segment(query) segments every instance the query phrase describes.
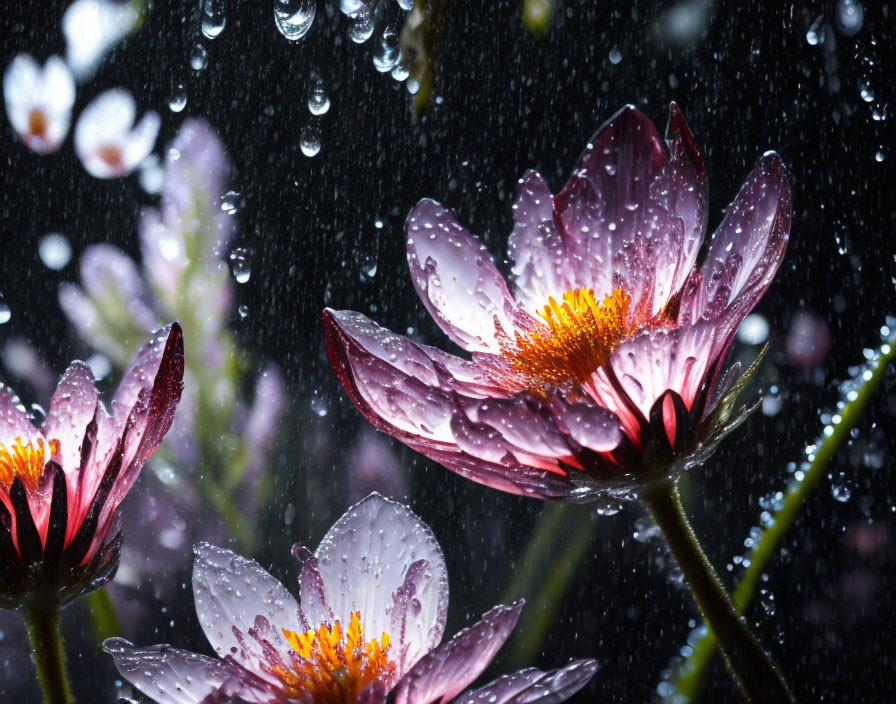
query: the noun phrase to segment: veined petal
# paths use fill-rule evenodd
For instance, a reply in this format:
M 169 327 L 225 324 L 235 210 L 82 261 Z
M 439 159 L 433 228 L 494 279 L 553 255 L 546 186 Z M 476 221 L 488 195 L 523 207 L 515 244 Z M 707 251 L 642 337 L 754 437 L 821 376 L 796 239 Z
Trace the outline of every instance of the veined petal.
M 493 403 L 495 399 L 508 398 L 509 393 L 479 371 L 476 364 L 462 360 L 435 349 L 420 345 L 378 326 L 360 314 L 326 309 L 323 316 L 328 356 L 333 367 L 354 404 L 375 426 L 454 471 L 486 485 L 522 495 L 564 498 L 573 490 L 572 482 L 562 473 L 545 469 L 551 462 L 556 471 L 556 457 L 540 457 L 535 465 L 529 456 L 519 459 L 512 453 L 496 453 L 494 448 L 505 441 L 487 447 L 475 436 L 485 430 L 470 409 L 478 398 Z M 546 427 L 541 434 L 548 442 L 552 431 Z
M 761 297 L 770 284 L 783 258 L 789 236 L 792 212 L 790 184 L 786 170 L 777 154 L 771 151 L 761 158 L 727 211 L 726 216 L 712 238 L 701 271 L 706 290 L 704 315 L 717 318 L 723 311 L 736 317 L 735 327 Z
M 69 492 L 77 490 L 77 478 L 81 462 L 81 449 L 87 427 L 95 414 L 98 397 L 93 375 L 88 365 L 83 362 L 75 361 L 69 366 L 58 385 L 49 405 L 47 416 L 43 426 L 43 433 L 48 439 L 59 441 L 57 460 L 69 478 Z
M 452 639 L 428 653 L 401 679 L 391 693 L 390 700 L 396 704 L 426 704 L 450 701 L 482 673 L 506 640 L 516 623 L 524 602 L 520 601 L 508 606 L 497 606 L 483 616 L 479 622 L 455 635 Z
M 16 438 L 20 438 L 23 445 L 30 443 L 35 443 L 39 440 L 45 442 L 43 436 L 30 420 L 19 398 L 12 389 L 0 384 L 0 445 L 10 446 L 15 443 Z
M 272 625 L 268 638 L 270 644 L 283 654 L 288 654 L 291 649 L 282 634 L 282 629 L 303 633 L 298 603 L 284 586 L 253 560 L 249 560 L 229 551 L 204 543 L 194 545 L 193 589 L 197 616 L 208 640 L 221 657 L 230 656 L 253 671 L 258 671 L 257 658 L 242 647 L 235 631 L 245 634 L 255 627 L 256 617 L 263 616 Z
M 121 638 L 110 638 L 103 643 L 104 650 L 111 655 L 120 674 L 140 691 L 160 704 L 199 704 L 227 680 L 240 674 L 240 668 L 235 664 L 163 645 L 140 648 Z
M 456 700 L 454 704 L 557 704 L 566 700 L 584 687 L 599 668 L 594 660 L 574 660 L 564 667 L 546 672 L 533 668 L 524 669 L 514 673 L 502 676 L 481 688 L 466 693 Z
M 383 632 L 388 633 L 400 657 L 396 658 L 404 671 L 440 642 L 444 629 L 448 603 L 448 586 L 447 571 L 441 549 L 429 528 L 406 507 L 374 493 L 349 509 L 328 531 L 315 554 L 327 601 L 335 618 L 347 625 L 352 612 L 359 611 L 364 634 L 370 638 L 379 638 Z M 407 576 L 413 566 L 417 573 L 412 583 L 415 602 L 412 612 L 395 622 L 392 615 L 395 594 L 409 587 Z M 312 613 L 303 597 L 303 613 L 312 627 L 330 619 L 326 613 Z M 393 625 L 401 629 L 394 633 Z
M 495 337 L 499 327 L 510 334 L 514 327 L 515 303 L 503 278 L 496 268 L 486 247 L 457 222 L 452 213 L 433 200 L 424 199 L 412 210 L 407 219 L 407 255 L 413 281 L 420 297 L 433 318 L 452 340 L 466 350 L 501 352 Z
M 696 259 L 705 230 L 706 184 L 702 162 L 678 109 L 673 104 L 670 125 L 669 152 L 650 120 L 634 107 L 625 107 L 606 123 L 592 138 L 571 178 L 554 200 L 556 212 L 564 227 L 566 248 L 570 255 L 567 266 L 571 267 L 581 288 L 592 288 L 598 296 L 609 293 L 618 280 L 633 298 L 633 309 L 649 316 L 662 311 L 683 282 Z

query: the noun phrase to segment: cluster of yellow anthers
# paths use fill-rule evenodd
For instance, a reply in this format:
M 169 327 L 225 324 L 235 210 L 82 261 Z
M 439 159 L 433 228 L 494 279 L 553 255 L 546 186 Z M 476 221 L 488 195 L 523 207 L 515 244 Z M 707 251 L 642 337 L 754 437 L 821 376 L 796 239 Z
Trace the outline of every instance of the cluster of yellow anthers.
M 45 448 L 43 439 L 38 438 L 35 443 L 30 442 L 23 444 L 21 438 L 17 437 L 12 445 L 8 446 L 0 444 L 0 485 L 7 489 L 11 486 L 16 476 L 20 478 L 26 488 L 32 490 L 36 488 L 46 463 L 58 450 L 58 441 L 50 440 Z
M 537 326 L 526 335 L 516 332 L 515 346 L 509 346 L 503 351 L 511 361 L 514 369 L 543 385 L 556 386 L 572 381 L 583 383 L 600 367 L 607 363 L 617 344 L 630 334 L 629 311 L 631 303 L 630 294 L 617 287 L 600 303 L 596 302 L 592 289 L 578 289 L 564 293 L 560 304 L 553 297 L 539 314 L 547 325 Z
M 324 624 L 317 629 L 310 629 L 300 634 L 284 629 L 283 634 L 301 660 L 288 670 L 276 669 L 275 673 L 281 680 L 289 695 L 297 698 L 303 694 L 310 694 L 315 704 L 349 704 L 357 701 L 364 688 L 378 680 L 389 686 L 394 675 L 395 667 L 388 657 L 389 637 L 384 631 L 380 639 L 365 640 L 359 612 L 353 612 L 347 629 L 343 630 L 341 623 L 337 619 L 332 626 Z

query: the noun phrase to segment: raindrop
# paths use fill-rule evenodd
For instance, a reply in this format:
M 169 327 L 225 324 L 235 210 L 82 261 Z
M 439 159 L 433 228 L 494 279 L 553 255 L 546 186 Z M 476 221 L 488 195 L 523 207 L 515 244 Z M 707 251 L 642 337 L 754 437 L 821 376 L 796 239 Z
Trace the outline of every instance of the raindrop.
M 875 97 L 874 93 L 870 84 L 867 80 L 863 80 L 860 86 L 860 96 L 864 102 L 870 103 L 874 101 Z
M 303 154 L 308 157 L 313 157 L 318 154 L 321 148 L 322 139 L 320 125 L 315 121 L 309 121 L 302 129 L 300 137 L 300 148 Z
M 376 253 L 373 254 L 366 254 L 361 257 L 361 268 L 364 275 L 369 278 L 374 278 L 377 272 L 378 264 Z
M 186 107 L 187 101 L 187 95 L 185 87 L 183 84 L 178 84 L 169 98 L 168 105 L 170 110 L 175 113 L 180 113 Z
M 880 148 L 875 154 L 875 161 L 879 162 L 883 162 L 884 161 L 886 157 L 885 152 L 883 148 Z
M 375 69 L 382 73 L 390 72 L 399 64 L 401 57 L 399 46 L 398 35 L 393 29 L 387 28 L 381 37 L 379 41 L 373 57 L 373 61 Z
M 401 9 L 405 11 L 411 11 L 414 6 L 414 0 L 396 0 Z
M 0 294 L 0 325 L 7 323 L 11 318 L 11 310 L 4 300 L 2 294 Z
M 609 53 L 608 57 L 611 64 L 616 65 L 620 63 L 622 59 L 622 54 L 617 48 L 613 48 Z
M 282 35 L 290 41 L 297 41 L 306 35 L 310 29 L 314 21 L 316 13 L 316 0 L 276 0 L 274 14 L 276 26 Z
M 208 52 L 205 46 L 200 41 L 194 44 L 190 59 L 190 65 L 193 70 L 198 71 L 204 70 L 208 64 Z
M 312 391 L 310 403 L 311 409 L 320 417 L 325 417 L 328 413 L 328 406 L 321 390 L 317 389 Z
M 828 474 L 831 481 L 831 496 L 837 501 L 843 503 L 848 502 L 852 495 L 852 485 L 844 472 Z
M 835 21 L 835 25 L 842 35 L 847 37 L 851 37 L 857 34 L 861 30 L 864 19 L 864 11 L 862 5 L 855 0 L 840 0 L 836 3 L 834 13 Z
M 248 316 L 248 306 L 244 304 L 238 306 L 238 313 L 241 320 L 245 320 Z
M 249 281 L 251 274 L 251 266 L 248 253 L 245 248 L 235 248 L 229 255 L 229 259 L 234 277 L 238 283 L 243 284 Z
M 240 193 L 236 191 L 229 191 L 221 197 L 221 202 L 220 209 L 228 215 L 234 215 L 238 212 Z
M 71 246 L 66 238 L 62 234 L 51 233 L 41 239 L 38 250 L 41 261 L 50 269 L 59 271 L 64 268 L 70 261 L 72 254 Z
M 315 80 L 310 89 L 308 99 L 308 109 L 314 116 L 319 116 L 327 113 L 330 108 L 330 100 L 322 80 Z
M 769 334 L 769 324 L 763 316 L 758 314 L 751 314 L 746 317 L 741 324 L 738 330 L 737 335 L 739 341 L 745 344 L 752 345 L 759 345 L 765 342 Z
M 203 35 L 209 39 L 213 39 L 220 35 L 226 24 L 226 19 L 225 4 L 224 0 L 202 0 L 201 11 L 201 30 Z
M 811 24 L 806 34 L 806 40 L 810 45 L 815 46 L 823 41 L 823 35 L 822 26 L 824 17 L 820 14 Z
M 773 617 L 776 611 L 775 597 L 773 593 L 767 589 L 761 589 L 759 593 L 759 603 L 766 616 Z
M 372 36 L 374 29 L 374 23 L 368 8 L 364 7 L 349 17 L 349 35 L 352 41 L 356 43 L 364 43 Z

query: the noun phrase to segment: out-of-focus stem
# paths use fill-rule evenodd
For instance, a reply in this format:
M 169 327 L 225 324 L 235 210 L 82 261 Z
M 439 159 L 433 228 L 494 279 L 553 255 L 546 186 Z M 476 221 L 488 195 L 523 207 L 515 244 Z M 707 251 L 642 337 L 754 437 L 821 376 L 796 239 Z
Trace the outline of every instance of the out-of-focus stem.
M 795 700 L 783 677 L 737 611 L 701 548 L 683 510 L 678 491 L 677 480 L 657 480 L 642 491 L 640 497 L 664 535 L 703 616 L 716 635 L 728 669 L 747 701 L 756 703 L 773 702 L 784 704 Z
M 736 610 L 742 614 L 754 599 L 759 580 L 772 557 L 778 544 L 793 525 L 804 502 L 822 477 L 829 462 L 863 415 L 868 404 L 877 389 L 896 353 L 896 347 L 892 340 L 881 348 L 877 363 L 870 370 L 870 375 L 838 412 L 841 421 L 832 427 L 832 432 L 821 440 L 801 482 L 794 482 L 788 490 L 780 508 L 774 515 L 768 527 L 763 528 L 749 558 L 749 565 L 737 585 L 732 596 Z M 718 644 L 716 636 L 711 629 L 693 644 L 693 650 L 673 676 L 671 683 L 674 689 L 676 702 L 690 702 L 695 698 L 701 686 Z
M 59 606 L 54 602 L 47 602 L 39 599 L 30 603 L 24 608 L 24 613 L 29 641 L 39 680 L 45 699 L 45 704 L 70 704 L 74 702 L 66 670 L 62 638 L 59 628 Z
M 95 637 L 99 645 L 108 638 L 121 634 L 120 624 L 115 610 L 106 588 L 101 588 L 87 595 L 86 600 L 91 616 L 91 620 Z

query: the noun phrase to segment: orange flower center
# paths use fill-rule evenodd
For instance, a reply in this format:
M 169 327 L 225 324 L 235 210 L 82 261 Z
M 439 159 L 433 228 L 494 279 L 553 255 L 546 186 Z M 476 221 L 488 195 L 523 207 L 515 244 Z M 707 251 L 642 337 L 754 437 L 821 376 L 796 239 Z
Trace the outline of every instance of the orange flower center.
M 0 484 L 8 490 L 17 476 L 19 477 L 27 489 L 31 490 L 36 489 L 46 463 L 58 450 L 59 442 L 51 439 L 45 448 L 43 439 L 38 438 L 35 446 L 30 440 L 27 444 L 23 444 L 21 438 L 17 437 L 12 445 L 8 446 L 0 444 Z
M 367 686 L 378 681 L 389 685 L 395 673 L 395 666 L 388 658 L 389 636 L 384 632 L 380 639 L 365 640 L 359 612 L 352 612 L 348 629 L 344 629 L 337 619 L 332 626 L 322 625 L 316 630 L 310 629 L 300 634 L 284 629 L 283 633 L 290 645 L 301 659 L 300 664 L 288 670 L 275 669 L 274 673 L 279 677 L 289 697 L 298 698 L 304 695 L 317 704 L 354 704 Z
M 98 157 L 110 167 L 114 169 L 121 168 L 123 156 L 122 151 L 119 147 L 113 145 L 101 146 L 97 151 Z
M 32 108 L 28 114 L 28 126 L 29 134 L 35 137 L 42 139 L 46 137 L 48 126 L 47 118 L 44 112 L 38 108 Z
M 511 360 L 514 369 L 543 385 L 556 386 L 571 381 L 583 383 L 599 368 L 607 363 L 615 348 L 632 330 L 628 321 L 631 298 L 623 289 L 616 288 L 600 302 L 596 302 L 592 289 L 577 289 L 563 294 L 561 304 L 551 297 L 549 302 L 539 314 L 547 324 L 538 326 L 526 334 L 516 333 L 515 345 L 509 343 L 503 353 Z

